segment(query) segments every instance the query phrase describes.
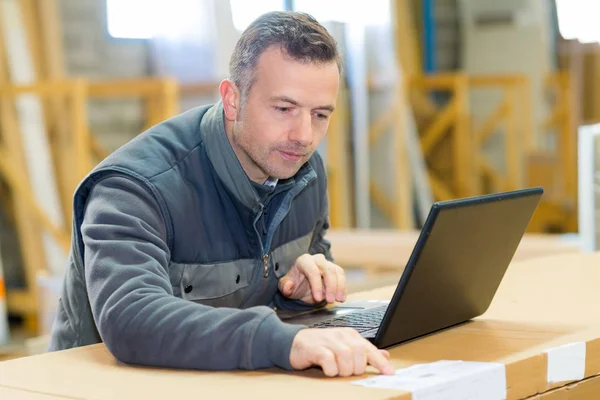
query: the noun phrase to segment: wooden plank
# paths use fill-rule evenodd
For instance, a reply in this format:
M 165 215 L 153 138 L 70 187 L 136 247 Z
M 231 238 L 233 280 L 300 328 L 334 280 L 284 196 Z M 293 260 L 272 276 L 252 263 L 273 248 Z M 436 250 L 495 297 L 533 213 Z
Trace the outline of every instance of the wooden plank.
M 90 150 L 91 146 L 89 134 L 87 111 L 87 102 L 86 83 L 82 80 L 78 80 L 74 82 L 70 95 L 70 101 L 71 105 L 70 114 L 70 129 L 72 141 L 71 149 L 75 167 L 71 169 L 73 175 L 72 184 L 69 188 L 70 198 L 72 198 L 75 191 L 80 182 L 91 170 L 93 166 Z M 72 216 L 72 212 L 70 207 L 69 212 L 69 221 Z
M 453 140 L 453 157 L 454 179 L 456 186 L 458 196 L 463 197 L 468 197 L 480 194 L 479 182 L 477 178 L 480 174 L 478 170 L 473 156 L 474 152 L 472 138 L 470 134 L 469 108 L 467 95 L 468 87 L 468 81 L 466 75 L 460 75 L 455 79 L 454 96 L 456 104 L 456 116 Z
M 31 94 L 16 97 L 15 102 L 20 130 L 19 138 L 23 143 L 27 168 L 21 171 L 29 175 L 29 188 L 33 194 L 37 204 L 56 225 L 63 225 L 63 217 L 56 185 L 57 180 L 52 167 L 51 155 L 41 99 L 37 96 Z M 5 0 L 0 3 L 3 33 L 6 49 L 8 69 L 12 84 L 33 84 L 37 79 L 30 43 L 35 40 L 30 39 L 24 25 L 22 3 L 15 0 Z M 67 256 L 58 243 L 48 234 L 44 234 L 42 238 L 46 262 L 37 268 L 49 267 L 55 274 L 63 271 Z
M 32 300 L 32 306 L 23 309 L 23 302 L 11 296 L 11 292 L 7 292 L 7 311 L 24 315 L 29 319 L 36 318 L 37 311 L 36 296 L 36 273 L 40 268 L 44 268 L 46 264 L 45 255 L 40 232 L 38 228 L 37 221 L 16 191 L 10 190 L 10 196 L 14 213 L 15 227 L 21 250 L 21 255 L 27 293 L 27 297 Z M 0 96 L 0 134 L 3 143 L 12 156 L 12 163 L 15 168 L 25 171 L 27 167 L 21 141 L 19 139 L 19 131 L 16 112 L 12 103 L 5 96 Z M 0 17 L 0 85 L 7 83 L 9 79 L 2 19 Z M 29 180 L 27 174 L 25 175 L 23 184 L 29 185 Z M 8 181 L 5 176 L 4 180 Z
M 452 99 L 446 106 L 436 117 L 436 118 L 422 135 L 421 143 L 423 154 L 428 155 L 434 146 L 447 134 L 448 130 L 456 118 L 457 107 L 457 103 L 455 99 Z
M 70 216 L 72 212 L 72 198 L 73 194 L 69 182 L 69 177 L 73 169 L 69 163 L 71 158 L 67 152 L 69 139 L 68 122 L 69 116 L 64 98 L 60 94 L 44 100 L 48 135 L 49 135 L 53 162 L 56 173 L 63 217 L 64 226 L 70 226 L 71 222 Z M 39 36 L 37 40 L 41 45 L 41 65 L 39 78 L 47 81 L 63 81 L 66 76 L 65 56 L 62 31 L 59 13 L 59 6 L 57 0 L 35 0 L 35 5 L 39 27 L 38 32 Z
M 164 82 L 163 78 L 141 78 L 137 79 L 123 79 L 96 81 L 90 81 L 88 84 L 88 92 L 90 97 L 98 98 L 131 97 L 136 98 L 155 95 L 161 92 Z
M 505 88 L 507 101 L 507 110 L 505 124 L 505 156 L 506 180 L 508 184 L 507 189 L 514 190 L 523 187 L 523 172 L 522 174 L 523 165 L 522 161 L 523 157 L 522 146 L 520 142 L 522 139 L 517 131 L 518 127 L 518 93 L 515 87 L 511 85 Z
M 411 116 L 406 108 L 406 104 L 404 100 L 402 83 L 401 79 L 395 92 L 398 99 L 395 103 L 396 107 L 396 113 L 399 117 L 393 127 L 393 142 L 395 158 L 394 175 L 395 182 L 394 187 L 394 211 L 392 215 L 393 225 L 398 229 L 410 229 L 414 228 L 413 205 L 413 178 L 411 173 L 409 141 L 408 138 L 410 127 L 407 120 Z
M 348 173 L 349 168 L 348 151 L 347 147 L 348 141 L 348 115 L 347 92 L 346 87 L 340 87 L 338 94 L 336 109 L 332 116 L 327 136 L 327 164 L 330 223 L 331 227 L 340 228 L 347 228 L 351 226 L 350 203 L 350 177 Z
M 480 146 L 487 142 L 498 127 L 498 126 L 507 115 L 508 114 L 510 105 L 508 104 L 509 100 L 508 97 L 505 96 L 502 100 L 499 106 L 488 116 L 481 125 L 474 133 L 474 139 L 476 142 L 476 148 L 478 151 L 481 150 Z

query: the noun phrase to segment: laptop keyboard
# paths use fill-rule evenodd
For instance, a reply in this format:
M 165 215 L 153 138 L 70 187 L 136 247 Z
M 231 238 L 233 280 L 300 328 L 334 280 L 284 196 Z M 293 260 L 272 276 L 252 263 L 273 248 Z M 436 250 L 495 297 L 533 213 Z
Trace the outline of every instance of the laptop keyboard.
M 313 328 L 321 328 L 346 327 L 353 328 L 359 332 L 363 332 L 374 329 L 379 328 L 379 327 L 387 309 L 388 305 L 384 305 L 360 311 L 356 311 L 327 320 L 318 323 L 311 326 Z

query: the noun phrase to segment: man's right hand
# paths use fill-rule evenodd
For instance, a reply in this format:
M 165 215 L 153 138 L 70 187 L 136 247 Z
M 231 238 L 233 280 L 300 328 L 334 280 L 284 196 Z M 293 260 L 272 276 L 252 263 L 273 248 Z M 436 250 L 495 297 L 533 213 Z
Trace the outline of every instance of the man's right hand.
M 351 328 L 335 328 L 315 329 L 307 328 L 299 331 L 293 341 L 290 356 L 291 367 L 299 371 L 313 366 L 320 366 L 327 377 L 340 376 L 362 375 L 367 365 L 371 365 L 386 375 L 393 375 L 395 371 L 389 360 L 389 355 L 388 351 L 378 349 L 355 330 Z

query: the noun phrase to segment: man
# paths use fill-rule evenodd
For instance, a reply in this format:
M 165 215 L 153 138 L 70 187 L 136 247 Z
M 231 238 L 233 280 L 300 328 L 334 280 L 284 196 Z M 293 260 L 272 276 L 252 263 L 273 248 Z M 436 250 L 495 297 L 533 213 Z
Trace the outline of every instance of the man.
M 273 309 L 300 310 L 346 300 L 345 272 L 333 262 L 324 235 L 328 225 L 325 167 L 315 149 L 324 136 L 336 101 L 341 65 L 334 39 L 310 16 L 298 13 L 272 12 L 257 19 L 240 37 L 230 61 L 230 78 L 220 84 L 221 101 L 214 105 L 196 108 L 153 127 L 108 157 L 81 184 L 74 197 L 74 234 L 71 255 L 50 346 L 51 351 L 103 341 L 111 353 L 122 362 L 163 367 L 221 370 L 275 367 L 297 370 L 319 365 L 327 376 L 362 374 L 369 363 L 388 375 L 393 372 L 388 353 L 377 349 L 352 329 L 315 329 L 283 323 Z

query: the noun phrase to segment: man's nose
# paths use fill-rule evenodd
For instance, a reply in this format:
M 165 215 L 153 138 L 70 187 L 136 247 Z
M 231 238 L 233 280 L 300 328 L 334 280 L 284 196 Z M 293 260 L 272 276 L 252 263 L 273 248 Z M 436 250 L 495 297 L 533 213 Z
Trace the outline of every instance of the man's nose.
M 289 135 L 289 139 L 295 142 L 304 147 L 308 147 L 312 144 L 313 138 L 312 115 L 309 113 L 302 113 L 298 118 L 297 122 L 291 131 Z

